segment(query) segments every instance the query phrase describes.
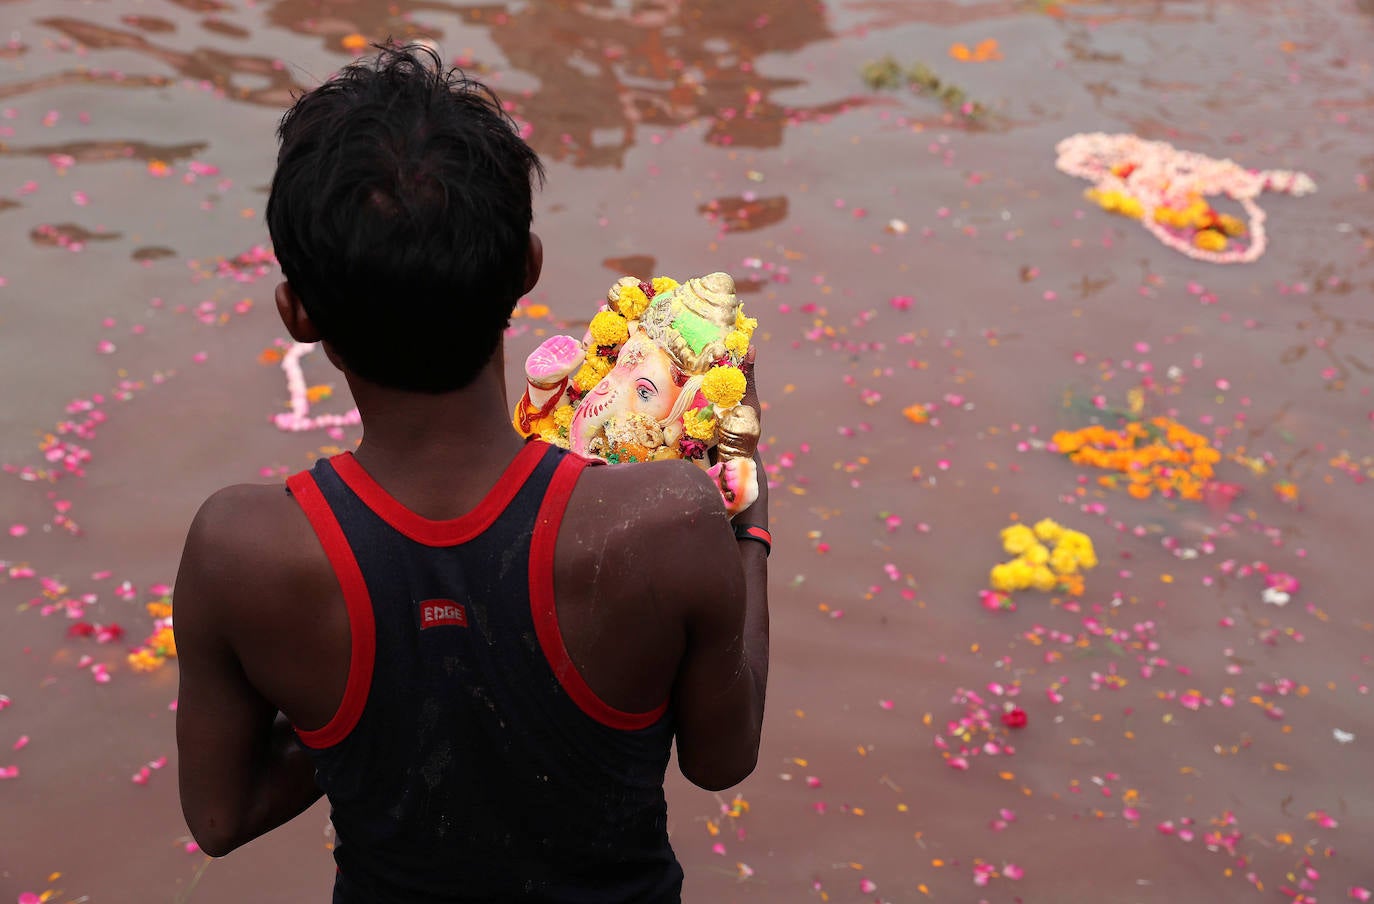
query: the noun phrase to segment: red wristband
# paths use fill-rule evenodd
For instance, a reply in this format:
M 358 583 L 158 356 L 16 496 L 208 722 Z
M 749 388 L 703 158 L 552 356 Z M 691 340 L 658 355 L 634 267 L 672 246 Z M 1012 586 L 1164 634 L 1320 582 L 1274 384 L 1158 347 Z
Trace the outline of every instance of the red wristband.
M 754 540 L 764 545 L 766 558 L 771 552 L 771 533 L 765 528 L 757 526 L 741 525 L 736 524 L 733 529 L 737 540 Z

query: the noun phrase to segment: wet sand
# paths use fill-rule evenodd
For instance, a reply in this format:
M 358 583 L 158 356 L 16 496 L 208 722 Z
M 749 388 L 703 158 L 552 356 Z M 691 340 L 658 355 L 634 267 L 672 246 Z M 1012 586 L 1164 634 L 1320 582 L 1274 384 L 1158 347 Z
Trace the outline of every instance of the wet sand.
M 332 878 L 324 807 L 219 862 L 188 849 L 175 791 L 175 662 L 140 675 L 125 660 L 153 626 L 144 605 L 172 580 L 186 526 L 200 500 L 225 483 L 279 479 L 358 436 L 277 432 L 269 418 L 287 405 L 262 212 L 282 104 L 350 59 L 356 36 L 429 39 L 502 92 L 550 168 L 535 218 L 547 250 L 546 277 L 512 325 L 508 361 L 584 318 L 617 274 L 733 272 L 757 318 L 776 549 L 772 558 L 773 666 L 762 762 L 734 800 L 670 782 L 670 821 L 691 901 L 1343 901 L 1374 885 L 1369 759 L 1373 623 L 1363 571 L 1374 448 L 1374 194 L 1374 9 L 1361 2 L 919 2 L 907 0 L 462 4 L 429 0 L 157 0 L 90 3 L 0 2 L 0 223 L 8 237 L 0 261 L 0 705 L 0 902 L 53 888 L 52 901 L 323 901 Z M 1190 260 L 1081 198 L 1086 184 L 1055 171 L 1055 143 L 1078 131 L 1131 132 L 1255 168 L 1304 170 L 1320 187 L 1311 197 L 1263 196 L 1271 247 L 1257 263 L 1226 267 Z M 1223 450 L 1217 477 L 1239 493 L 1202 502 L 1131 497 L 1043 446 L 1054 431 L 1116 421 L 1092 403 L 1120 410 L 1147 376 L 1144 411 L 1173 417 Z M 978 601 L 1011 519 L 1053 518 L 1092 537 L 1100 559 L 1080 599 L 1019 591 L 1014 612 L 988 612 Z M 883 54 L 931 68 L 991 111 L 973 126 L 928 96 L 867 88 L 858 70 Z M 1014 747 L 951 769 L 946 723 L 967 714 L 963 690 L 989 703 L 991 727 L 975 737 Z M 1293 574 L 1302 584 L 1285 606 L 1263 602 L 1264 572 Z M 335 389 L 319 410 L 347 410 L 346 387 L 312 357 L 307 380 Z M 962 63 L 948 51 L 992 39 L 1002 58 Z M 69 635 L 76 623 L 123 626 L 121 638 Z M 1001 726 L 1004 701 L 1025 710 L 1024 728 Z M 902 411 L 919 403 L 934 417 L 916 425 Z

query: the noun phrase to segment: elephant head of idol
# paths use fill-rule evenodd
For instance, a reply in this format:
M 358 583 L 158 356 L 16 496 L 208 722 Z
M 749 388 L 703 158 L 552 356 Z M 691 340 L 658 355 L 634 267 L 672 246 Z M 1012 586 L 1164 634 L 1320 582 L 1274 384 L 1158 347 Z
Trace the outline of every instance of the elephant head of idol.
M 741 308 L 731 276 L 722 272 L 691 279 L 672 289 L 655 294 L 640 316 L 629 324 L 629 336 L 619 348 L 613 364 L 603 378 L 580 399 L 568 430 L 569 447 L 581 454 L 606 458 L 620 448 L 631 449 L 635 460 L 683 457 L 683 439 L 705 446 L 714 443 L 686 435 L 683 416 L 694 405 L 708 370 L 732 354 L 727 339 L 736 327 Z

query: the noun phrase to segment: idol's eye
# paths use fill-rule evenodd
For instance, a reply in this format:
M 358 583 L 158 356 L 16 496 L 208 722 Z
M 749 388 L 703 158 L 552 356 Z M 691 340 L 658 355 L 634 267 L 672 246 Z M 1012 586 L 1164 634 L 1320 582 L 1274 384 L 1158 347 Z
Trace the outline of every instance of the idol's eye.
M 646 378 L 640 378 L 636 383 L 636 391 L 639 397 L 643 401 L 647 401 L 658 394 L 658 390 L 653 382 Z

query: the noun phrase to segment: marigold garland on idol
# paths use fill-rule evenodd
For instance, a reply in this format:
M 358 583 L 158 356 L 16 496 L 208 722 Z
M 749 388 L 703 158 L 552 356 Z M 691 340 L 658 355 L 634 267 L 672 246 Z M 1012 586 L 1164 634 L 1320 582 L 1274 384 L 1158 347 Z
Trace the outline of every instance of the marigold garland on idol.
M 525 363 L 527 389 L 514 410 L 513 425 L 525 437 L 537 437 L 583 455 L 621 464 L 682 458 L 698 462 L 715 480 L 731 514 L 744 510 L 758 497 L 758 475 L 753 456 L 761 430 L 756 410 L 741 403 L 748 384 L 742 366 L 749 353 L 757 321 L 745 315 L 731 276 L 720 272 L 679 282 L 662 276 L 644 282 L 628 276 L 615 282 L 581 342 L 571 336 L 551 336 L 530 354 Z M 706 467 L 709 449 L 717 449 L 717 464 Z
M 1079 133 L 1058 143 L 1056 167 L 1062 172 L 1095 183 L 1084 195 L 1105 210 L 1135 219 L 1164 244 L 1194 259 L 1216 263 L 1252 262 L 1260 257 L 1266 248 L 1265 213 L 1255 200 L 1264 190 L 1301 196 L 1317 191 L 1314 181 L 1305 173 L 1283 170 L 1248 170 L 1229 159 L 1217 159 L 1131 134 Z M 1218 212 L 1205 199 L 1222 195 L 1236 201 L 1246 213 L 1248 221 Z

